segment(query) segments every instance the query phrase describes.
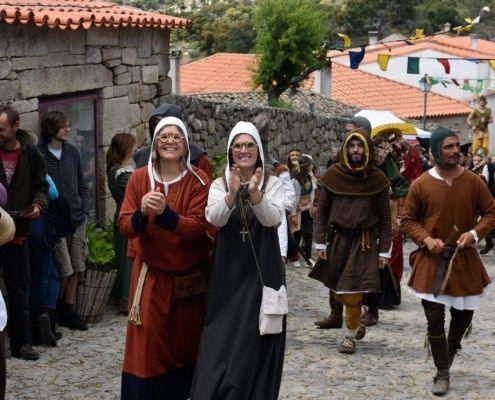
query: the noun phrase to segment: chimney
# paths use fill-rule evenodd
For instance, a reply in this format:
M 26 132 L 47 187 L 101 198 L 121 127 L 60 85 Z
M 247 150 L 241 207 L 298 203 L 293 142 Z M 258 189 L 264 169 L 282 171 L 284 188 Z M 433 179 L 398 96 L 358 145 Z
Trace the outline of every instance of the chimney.
M 172 87 L 171 94 L 180 94 L 180 76 L 181 54 L 181 50 L 176 50 L 170 52 L 169 56 L 170 64 L 169 76 L 172 82 L 171 89 Z
M 317 93 L 321 94 L 321 95 L 330 99 L 331 97 L 332 72 L 332 64 L 330 60 L 327 65 L 323 66 L 319 71 L 315 71 L 314 80 L 314 85 L 313 90 Z
M 477 34 L 471 34 L 469 35 L 470 39 L 470 46 L 471 48 L 476 49 L 478 45 L 479 35 Z
M 368 34 L 369 40 L 369 44 L 372 45 L 376 44 L 378 41 L 378 31 L 369 31 Z

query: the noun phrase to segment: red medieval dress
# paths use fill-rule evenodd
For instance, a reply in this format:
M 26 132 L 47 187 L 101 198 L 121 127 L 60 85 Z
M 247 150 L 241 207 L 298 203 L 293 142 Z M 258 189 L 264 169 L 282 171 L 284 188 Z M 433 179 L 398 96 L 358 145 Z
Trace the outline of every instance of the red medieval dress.
M 136 170 L 129 180 L 118 223 L 121 230 L 127 238 L 135 238 L 136 251 L 131 282 L 130 297 L 131 305 L 135 296 L 142 269 L 147 267 L 139 303 L 138 319 L 140 324 L 128 322 L 122 380 L 122 399 L 152 400 L 157 399 L 187 399 L 194 370 L 206 308 L 206 291 L 196 290 L 195 296 L 176 294 L 180 279 L 207 275 L 211 246 L 207 231 L 212 228 L 207 222 L 204 215 L 209 189 L 209 181 L 205 173 L 197 168 L 192 167 L 197 176 L 188 170 L 180 180 L 168 185 L 165 211 L 158 216 L 143 217 L 140 210 L 141 198 L 150 191 L 150 181 L 146 167 Z M 164 185 L 156 181 L 157 186 L 163 193 Z M 208 184 L 203 184 L 198 177 Z

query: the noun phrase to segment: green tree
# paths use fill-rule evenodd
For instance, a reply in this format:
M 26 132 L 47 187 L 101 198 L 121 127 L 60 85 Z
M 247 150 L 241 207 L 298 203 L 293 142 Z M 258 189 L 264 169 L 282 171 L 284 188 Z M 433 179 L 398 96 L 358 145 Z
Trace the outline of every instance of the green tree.
M 297 88 L 304 79 L 312 72 L 320 68 L 326 60 L 325 52 L 322 47 L 326 34 L 326 28 L 325 19 L 318 0 L 258 0 L 255 10 L 256 52 L 258 60 L 253 80 L 254 86 L 260 86 L 267 93 L 270 105 L 276 104 L 280 95 L 289 88 Z

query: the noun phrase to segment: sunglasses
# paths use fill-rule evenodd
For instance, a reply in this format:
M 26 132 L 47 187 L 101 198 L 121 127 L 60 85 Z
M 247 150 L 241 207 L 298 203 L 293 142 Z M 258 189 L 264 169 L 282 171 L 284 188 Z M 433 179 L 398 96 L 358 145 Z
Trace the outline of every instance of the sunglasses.
M 166 143 L 170 141 L 171 141 L 174 143 L 179 143 L 183 141 L 183 136 L 177 133 L 172 133 L 168 134 L 163 134 L 159 136 L 158 137 L 157 139 L 162 143 Z
M 242 143 L 236 143 L 231 146 L 232 150 L 239 152 L 244 146 L 249 152 L 253 152 L 257 147 L 257 144 L 253 142 L 244 142 Z

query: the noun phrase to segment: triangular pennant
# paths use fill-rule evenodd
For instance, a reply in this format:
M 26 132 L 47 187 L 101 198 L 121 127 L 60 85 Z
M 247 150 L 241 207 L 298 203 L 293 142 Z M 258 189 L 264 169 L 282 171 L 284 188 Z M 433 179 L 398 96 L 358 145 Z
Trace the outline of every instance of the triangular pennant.
M 365 46 L 361 46 L 361 51 L 357 52 L 358 51 L 349 51 L 350 64 L 350 68 L 353 69 L 358 69 L 359 65 L 363 59 L 365 55 Z
M 489 63 L 494 72 L 495 72 L 495 59 L 491 60 L 489 60 Z
M 380 68 L 382 71 L 386 71 L 388 67 L 388 63 L 390 58 L 390 55 L 386 54 L 378 54 L 377 62 L 380 67 Z
M 468 91 L 472 91 L 472 87 L 470 85 L 470 81 L 467 79 L 465 79 L 463 83 L 463 90 Z
M 412 40 L 417 40 L 425 37 L 424 33 L 424 29 L 416 28 L 415 31 L 414 35 L 409 38 Z
M 450 73 L 450 64 L 448 59 L 444 58 L 438 58 L 437 61 L 442 64 L 445 70 L 445 73 L 448 74 Z
M 344 45 L 346 48 L 351 46 L 352 44 L 350 37 L 344 34 L 340 33 L 338 33 L 338 36 L 343 39 Z
M 476 63 L 480 63 L 481 61 L 480 59 L 474 58 L 467 58 L 468 61 Z
M 453 82 L 456 86 L 460 86 L 459 82 L 455 79 L 450 80 L 452 81 L 452 84 Z
M 463 33 L 467 33 L 471 31 L 473 27 L 473 26 L 472 22 L 471 24 L 464 26 L 458 26 L 453 28 L 453 31 L 457 32 L 459 34 Z
M 450 82 L 443 80 L 441 80 L 440 83 L 446 88 L 448 83 Z
M 409 74 L 419 74 L 419 58 L 417 57 L 408 57 L 407 72 Z
M 427 76 L 428 83 L 431 85 L 434 85 L 440 83 L 440 80 L 436 78 L 429 76 Z
M 479 79 L 478 78 L 477 83 L 475 91 L 478 93 L 482 91 L 483 89 L 484 80 L 483 79 Z

